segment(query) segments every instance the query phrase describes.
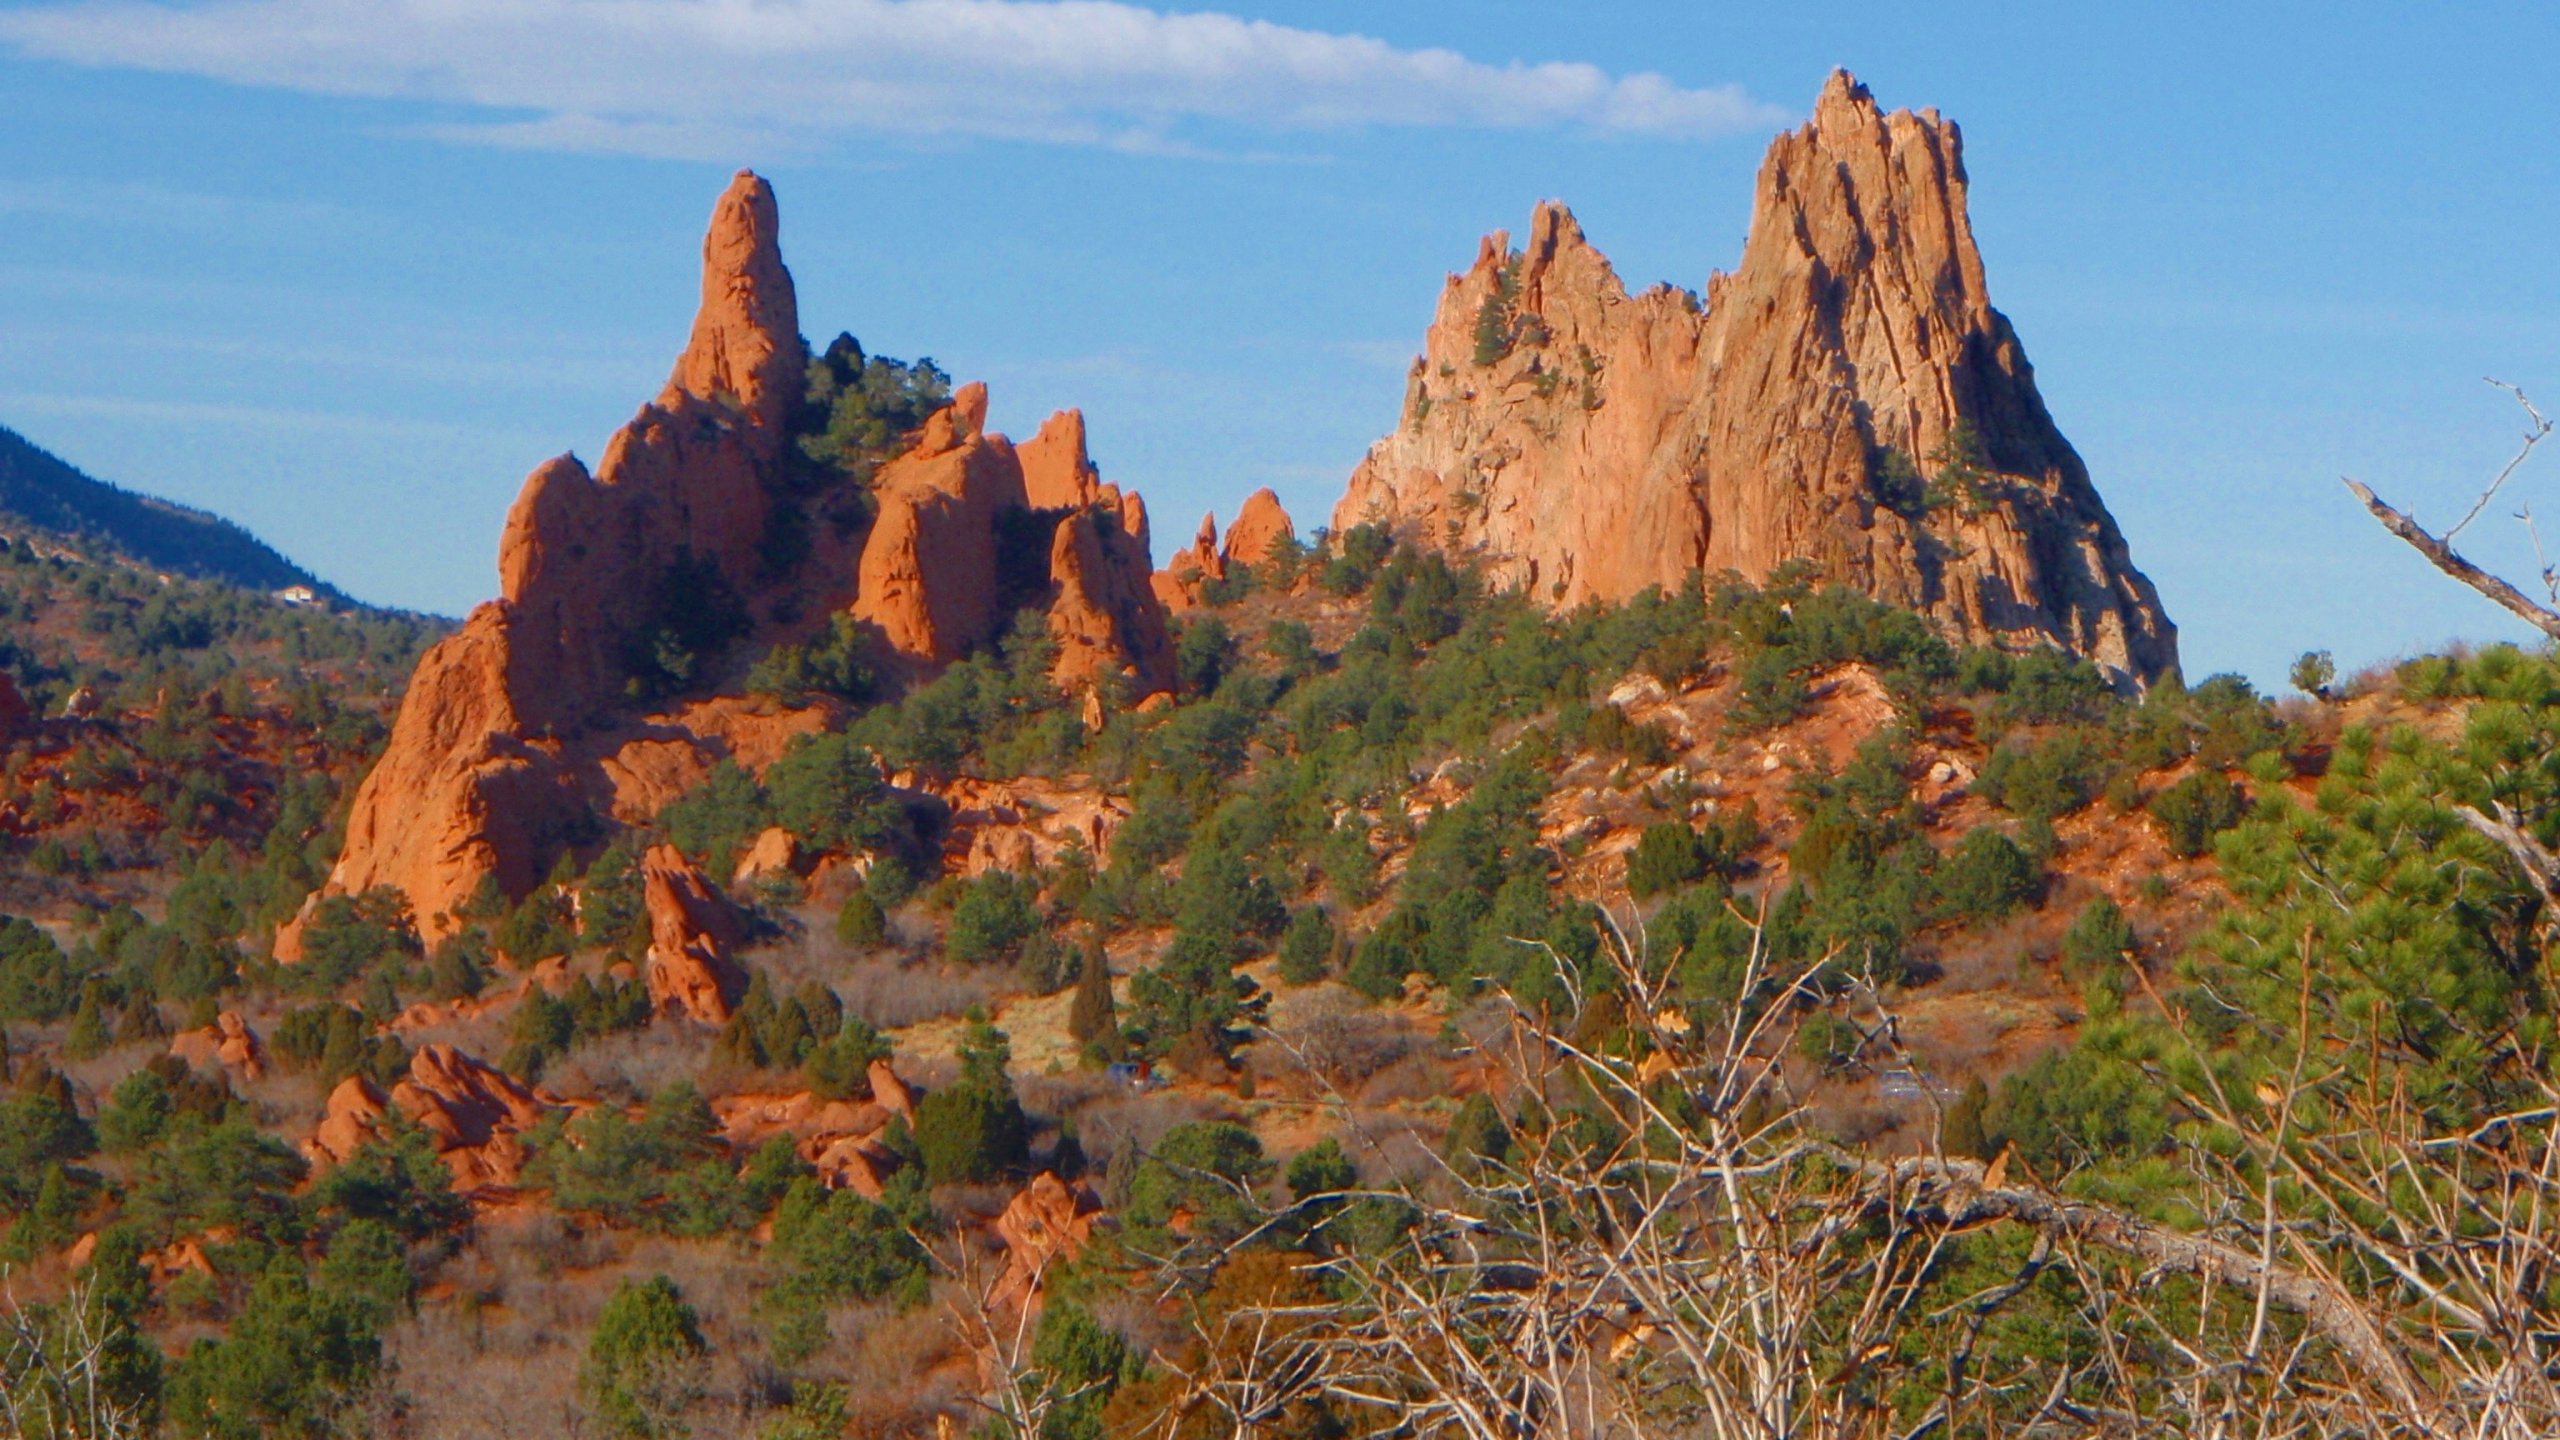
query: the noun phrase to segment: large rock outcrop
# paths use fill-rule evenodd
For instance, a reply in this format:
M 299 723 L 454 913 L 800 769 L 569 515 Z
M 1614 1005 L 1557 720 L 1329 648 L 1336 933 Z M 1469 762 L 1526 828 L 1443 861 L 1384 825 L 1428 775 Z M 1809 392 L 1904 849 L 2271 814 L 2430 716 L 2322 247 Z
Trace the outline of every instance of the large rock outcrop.
M 515 1187 L 528 1156 L 520 1137 L 561 1105 L 496 1068 L 446 1043 L 423 1046 L 412 1058 L 410 1071 L 386 1096 L 363 1076 L 348 1077 L 331 1093 L 322 1119 L 303 1149 L 316 1163 L 344 1162 L 368 1141 L 387 1134 L 387 1116 L 395 1110 L 423 1130 L 454 1178 L 456 1189 L 470 1195 Z
M 1929 614 L 1961 642 L 2061 646 L 2136 684 L 2176 667 L 2175 633 L 2073 450 L 2049 417 L 2010 322 L 1991 306 L 1969 220 L 1959 130 L 1934 112 L 1882 114 L 1865 88 L 1842 71 L 1827 84 L 1810 123 L 1775 140 L 1761 169 L 1753 219 L 1739 268 L 1711 279 L 1704 300 L 1663 286 L 1632 296 L 1561 204 L 1541 204 L 1519 251 L 1498 231 L 1444 290 L 1396 432 L 1371 447 L 1332 517 L 1336 531 L 1371 522 L 1475 558 L 1543 603 L 1566 606 L 1729 571 L 1757 581 L 1791 560 L 1808 561 L 1825 577 Z
M 1172 684 L 1165 615 L 1150 589 L 1144 506 L 1099 478 L 1077 412 L 1060 412 L 1022 449 L 985 430 L 985 388 L 968 385 L 872 476 L 817 466 L 801 454 L 808 360 L 770 186 L 742 171 L 718 202 L 704 246 L 701 307 L 666 389 L 611 438 L 594 470 L 566 454 L 536 468 L 510 511 L 499 551 L 500 594 L 420 661 L 384 756 L 358 790 L 328 891 L 401 890 L 430 942 L 456 928 L 452 912 L 491 878 L 510 898 L 529 892 L 567 847 L 593 844 L 608 822 L 640 823 L 725 757 L 760 770 L 779 750 L 761 742 L 841 723 L 833 701 L 758 710 L 707 696 L 772 645 L 810 637 L 842 612 L 864 621 L 885 670 L 918 676 L 999 638 L 1018 609 L 1042 610 L 1060 643 L 1057 679 L 1082 690 L 1112 679 L 1130 702 Z M 278 937 L 279 957 L 299 955 L 298 924 Z
M 1162 608 L 1151 594 L 1144 510 L 1099 477 L 1085 449 L 1085 422 L 1076 411 L 1059 412 L 1022 448 L 984 429 L 987 398 L 983 385 L 971 384 L 928 424 L 915 447 L 883 467 L 878 478 L 880 517 L 863 551 L 854 614 L 876 626 L 898 653 L 928 664 L 945 664 L 994 639 L 1026 600 L 1045 597 L 1051 634 L 1060 643 L 1056 674 L 1061 683 L 1078 688 L 1112 675 L 1124 676 L 1136 697 L 1171 686 L 1172 656 Z
M 649 848 L 642 861 L 643 895 L 652 938 L 646 955 L 645 980 L 653 1010 L 661 1016 L 718 1024 L 727 1021 L 745 981 L 731 956 L 742 935 L 737 914 L 719 890 L 675 846 L 660 843 Z

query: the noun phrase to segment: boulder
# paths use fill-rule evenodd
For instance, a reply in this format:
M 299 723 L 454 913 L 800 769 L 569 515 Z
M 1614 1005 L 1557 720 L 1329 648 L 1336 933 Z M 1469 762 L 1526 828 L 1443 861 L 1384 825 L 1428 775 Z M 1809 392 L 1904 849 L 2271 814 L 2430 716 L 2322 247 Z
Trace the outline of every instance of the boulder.
M 507 1073 L 440 1041 L 423 1047 L 413 1055 L 409 1076 L 393 1087 L 388 1101 L 435 1137 L 440 1150 L 486 1145 L 501 1134 L 528 1130 L 558 1106 Z
M 733 874 L 733 883 L 746 884 L 767 876 L 795 876 L 802 870 L 802 858 L 796 838 L 787 830 L 777 825 L 762 830 L 738 861 Z
M 211 1026 L 181 1033 L 171 1039 L 170 1053 L 186 1061 L 192 1068 L 209 1071 L 218 1069 L 243 1081 L 257 1081 L 265 1075 L 265 1053 L 260 1039 L 237 1011 L 222 1011 Z
M 342 1080 L 328 1096 L 322 1118 L 303 1150 L 317 1163 L 339 1163 L 345 1161 L 370 1140 L 381 1134 L 388 1100 L 372 1082 L 359 1074 Z
M 1021 873 L 1056 864 L 1071 851 L 1081 850 L 1098 865 L 1107 863 L 1110 842 L 1132 810 L 1125 798 L 1088 786 L 1028 776 L 1002 782 L 964 777 L 924 785 L 924 792 L 948 805 L 951 814 L 945 833 L 945 864 L 959 873 L 974 876 L 998 869 Z
M 872 1065 L 873 1098 L 823 1101 L 808 1093 L 727 1096 L 712 1103 L 731 1153 L 742 1159 L 776 1136 L 790 1139 L 796 1152 L 813 1166 L 821 1182 L 831 1188 L 851 1188 L 869 1198 L 881 1198 L 883 1183 L 902 1163 L 884 1135 L 893 1116 L 913 1117 L 906 1089 L 884 1061 Z
M 1332 518 L 1336 533 L 1369 522 L 1466 555 L 1540 602 L 1562 608 L 1729 570 L 1758 581 L 1789 560 L 1810 561 L 1819 575 L 1927 614 L 1959 642 L 2059 648 L 2091 659 L 2123 684 L 2140 685 L 2176 669 L 2175 632 L 2075 453 L 2048 415 L 2012 326 L 1990 303 L 1969 220 L 1959 130 L 1932 112 L 1882 114 L 1866 88 L 1842 71 L 1829 80 L 1810 123 L 1775 140 L 1761 169 L 1753 219 L 1739 268 L 1710 280 L 1704 299 L 1661 286 L 1632 297 L 1563 205 L 1540 204 L 1519 251 L 1502 231 L 1487 237 L 1469 271 L 1450 278 L 1408 386 L 1401 423 L 1362 460 Z
M 873 1099 L 890 1113 L 912 1124 L 915 1118 L 913 1093 L 886 1060 L 873 1060 L 866 1069 Z

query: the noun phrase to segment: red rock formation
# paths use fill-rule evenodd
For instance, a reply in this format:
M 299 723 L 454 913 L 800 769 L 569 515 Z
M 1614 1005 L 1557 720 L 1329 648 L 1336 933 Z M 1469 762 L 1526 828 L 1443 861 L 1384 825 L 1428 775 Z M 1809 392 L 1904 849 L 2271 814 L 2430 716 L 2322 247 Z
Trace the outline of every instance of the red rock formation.
M 731 953 L 741 938 L 737 916 L 724 897 L 678 849 L 665 843 L 648 849 L 642 863 L 644 896 L 651 932 L 645 974 L 652 1006 L 659 1015 L 718 1024 L 730 1018 L 732 998 L 744 987 Z
M 873 1096 L 866 1100 L 823 1101 L 808 1092 L 779 1095 L 739 1095 L 711 1102 L 732 1155 L 742 1159 L 775 1136 L 786 1137 L 829 1188 L 850 1188 L 870 1198 L 880 1198 L 883 1182 L 902 1163 L 885 1137 L 892 1116 L 913 1117 L 906 1087 L 884 1061 L 872 1063 Z
M 483 877 L 494 876 L 507 894 L 527 893 L 547 869 L 547 837 L 564 827 L 584 808 L 557 765 L 557 745 L 529 743 L 505 676 L 513 618 L 501 602 L 479 608 L 461 631 L 426 652 L 406 694 L 383 756 L 359 788 L 347 824 L 346 841 L 328 882 L 331 892 L 354 894 L 385 884 L 405 892 L 422 935 L 436 941 L 455 928 L 447 916 L 469 898 Z M 298 959 L 295 930 L 279 938 L 278 958 Z
M 878 627 L 894 651 L 936 665 L 954 661 L 994 634 L 1001 618 L 997 516 L 1025 505 L 1021 464 L 1004 437 L 983 434 L 986 394 L 983 384 L 962 386 L 951 405 L 935 415 L 915 448 L 882 467 L 876 481 L 881 510 L 862 555 L 854 615 Z
M 1498 231 L 1466 274 L 1451 278 L 1408 386 L 1403 423 L 1362 461 L 1332 519 L 1337 532 L 1369 521 L 1471 555 L 1545 604 L 1622 598 L 1702 569 L 1761 579 L 1787 560 L 1808 559 L 1826 576 L 1929 614 L 1960 641 L 2061 646 L 2137 683 L 2175 668 L 2175 633 L 2076 456 L 2048 416 L 2010 323 L 1990 306 L 1969 222 L 1959 131 L 1932 112 L 1881 114 L 1862 85 L 1835 73 L 1808 125 L 1776 139 L 1761 170 L 1753 223 L 1739 269 L 1711 280 L 1705 301 L 1662 287 L 1632 297 L 1561 205 L 1540 205 L 1521 253 Z M 1953 493 L 1926 497 L 1918 472 L 1943 470 Z
M 1164 691 L 1173 683 L 1174 659 L 1164 611 L 1152 588 L 1145 542 L 1128 531 L 1116 510 L 1100 505 L 1073 510 L 1056 524 L 1048 564 L 1056 589 L 1048 612 L 1049 630 L 1059 649 L 1052 673 L 1062 687 L 1089 689 L 1106 678 L 1123 677 L 1133 697 Z
M 1137 695 L 1169 687 L 1173 662 L 1160 608 L 1146 582 L 1148 559 L 1143 535 L 1128 528 L 1132 508 L 1117 489 L 1101 482 L 1086 453 L 1081 414 L 1061 411 L 1022 451 L 984 429 L 985 387 L 971 384 L 934 418 L 918 444 L 878 473 L 881 513 L 863 550 L 854 615 L 876 626 L 894 651 L 929 664 L 942 665 L 999 636 L 1012 611 L 1007 596 L 1045 596 L 1060 653 L 1055 673 L 1062 684 L 1084 684 L 1104 675 L 1126 675 Z M 1002 515 L 1027 509 L 1044 518 L 1054 511 L 1044 574 L 1006 573 Z
M 1073 1258 L 1087 1246 L 1103 1206 L 1090 1187 L 1069 1185 L 1052 1172 L 1043 1172 L 1013 1197 L 992 1227 L 1006 1248 L 1006 1264 L 990 1297 L 992 1305 L 1009 1306 L 1036 1300 L 1045 1274 L 1052 1266 Z
M 866 1073 L 873 1099 L 891 1113 L 913 1124 L 915 1096 L 886 1060 L 874 1060 L 868 1065 Z
M 1296 539 L 1292 520 L 1274 492 L 1267 487 L 1257 490 L 1247 498 L 1227 531 L 1221 553 L 1222 561 L 1228 565 L 1258 566 L 1267 563 L 1274 546 Z
M 719 201 L 704 243 L 704 274 L 700 305 L 688 347 L 678 361 L 661 405 L 673 408 L 682 396 L 731 399 L 756 422 L 777 435 L 804 393 L 805 369 L 793 283 L 780 258 L 778 209 L 769 185 L 743 170 Z
M 265 1051 L 259 1038 L 237 1011 L 222 1011 L 211 1026 L 182 1033 L 172 1038 L 170 1052 L 196 1069 L 210 1071 L 218 1069 L 245 1081 L 257 1081 L 265 1075 Z
M 361 1075 L 351 1075 L 339 1083 L 328 1097 L 322 1118 L 304 1149 L 311 1158 L 320 1163 L 341 1163 L 382 1133 L 388 1103 L 377 1086 Z
M 1174 553 L 1164 568 L 1151 577 L 1151 588 L 1167 610 L 1179 611 L 1200 604 L 1203 590 L 1207 583 L 1226 578 L 1225 561 L 1218 544 L 1218 526 L 1213 512 L 1205 515 L 1191 545 Z
M 510 1188 L 518 1184 L 527 1154 L 519 1137 L 561 1106 L 503 1072 L 445 1043 L 425 1045 L 412 1057 L 410 1073 L 386 1097 L 361 1075 L 344 1080 L 330 1095 L 323 1118 L 304 1149 L 318 1163 L 339 1163 L 384 1131 L 384 1117 L 395 1108 L 426 1132 L 453 1176 L 457 1190 L 468 1193 Z
M 1031 439 L 1017 447 L 1025 501 L 1031 509 L 1046 510 L 1074 508 L 1098 503 L 1107 492 L 1116 509 L 1120 492 L 1103 483 L 1089 456 L 1085 421 L 1079 409 L 1068 409 L 1054 413 Z
M 870 530 L 823 524 L 778 532 L 806 478 L 788 457 L 807 366 L 792 280 L 780 257 L 775 199 L 765 181 L 742 171 L 717 204 L 705 242 L 702 298 L 690 339 L 663 393 L 613 436 L 594 471 L 565 454 L 535 469 L 509 514 L 499 554 L 500 594 L 421 660 L 384 756 L 359 789 L 328 891 L 347 894 L 386 884 L 408 895 L 422 935 L 432 944 L 458 928 L 450 912 L 492 876 L 509 897 L 529 892 L 573 838 L 592 834 L 599 811 L 625 823 L 643 822 L 725 756 L 761 769 L 765 741 L 830 726 L 840 714 L 825 704 L 752 717 L 739 702 L 695 699 L 665 713 L 641 714 L 633 696 L 665 625 L 715 606 L 746 631 L 715 658 L 734 672 L 774 642 L 800 639 L 844 609 L 875 625 L 880 643 L 919 671 L 946 663 L 999 636 L 1018 606 L 1054 605 L 1065 681 L 1122 673 L 1140 697 L 1172 681 L 1162 613 L 1148 586 L 1144 506 L 1101 480 L 1086 451 L 1082 416 L 1063 411 L 1021 452 L 985 429 L 985 387 L 969 385 L 874 477 L 880 513 Z M 780 532 L 807 535 L 806 557 L 775 574 L 772 539 Z M 298 925 L 278 937 L 281 959 L 298 955 Z
M 905 771 L 894 780 L 913 784 L 951 808 L 945 839 L 946 868 L 972 877 L 997 868 L 1022 873 L 1057 863 L 1071 850 L 1081 849 L 1097 865 L 1107 864 L 1110 841 L 1132 810 L 1125 798 L 1094 788 L 1031 776 L 998 782 L 963 776 L 939 783 L 923 782 Z
M 735 865 L 733 883 L 744 884 L 764 877 L 797 875 L 803 868 L 801 855 L 796 839 L 788 830 L 775 826 L 761 831 Z

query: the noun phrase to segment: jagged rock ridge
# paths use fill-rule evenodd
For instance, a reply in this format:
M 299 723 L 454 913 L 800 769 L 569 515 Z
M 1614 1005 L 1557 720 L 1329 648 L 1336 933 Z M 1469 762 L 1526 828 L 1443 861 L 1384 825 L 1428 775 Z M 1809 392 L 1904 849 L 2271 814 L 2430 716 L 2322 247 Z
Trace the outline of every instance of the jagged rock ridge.
M 761 770 L 793 736 L 842 721 L 841 704 L 823 698 L 792 706 L 698 698 L 772 645 L 818 633 L 840 612 L 859 619 L 888 673 L 919 676 L 996 638 L 1017 608 L 1042 609 L 1059 643 L 1059 682 L 1135 701 L 1172 684 L 1165 614 L 1151 591 L 1144 505 L 1101 480 L 1086 450 L 1083 417 L 1062 411 L 1022 448 L 985 429 L 985 387 L 964 386 L 876 476 L 811 472 L 797 445 L 808 362 L 771 187 L 743 171 L 718 201 L 705 243 L 701 307 L 666 389 L 613 436 L 595 470 L 566 454 L 535 469 L 509 514 L 499 554 L 500 593 L 420 661 L 385 754 L 358 791 L 329 890 L 348 894 L 387 884 L 404 892 L 430 942 L 453 929 L 449 913 L 492 877 L 509 897 L 527 893 L 565 848 L 589 842 L 611 821 L 641 822 L 723 756 Z M 652 641 L 672 622 L 701 632 L 706 670 L 670 696 L 641 685 Z M 278 954 L 295 955 L 299 932 L 288 926 Z
M 1741 266 L 1711 279 L 1703 299 L 1663 286 L 1632 296 L 1561 204 L 1539 205 L 1521 251 L 1496 231 L 1467 272 L 1450 278 L 1409 382 L 1402 424 L 1362 460 L 1332 518 L 1337 531 L 1370 521 L 1474 557 L 1545 604 L 1568 605 L 1678 584 L 1696 570 L 1762 579 L 1790 560 L 1810 561 L 1823 575 L 1929 614 L 1963 642 L 2061 646 L 2129 682 L 2146 682 L 2176 668 L 2175 632 L 2074 451 L 2050 419 L 2010 322 L 1991 306 L 1969 220 L 1959 129 L 1933 112 L 1881 114 L 1865 87 L 1835 71 L 1807 125 L 1776 138 L 1763 164 Z

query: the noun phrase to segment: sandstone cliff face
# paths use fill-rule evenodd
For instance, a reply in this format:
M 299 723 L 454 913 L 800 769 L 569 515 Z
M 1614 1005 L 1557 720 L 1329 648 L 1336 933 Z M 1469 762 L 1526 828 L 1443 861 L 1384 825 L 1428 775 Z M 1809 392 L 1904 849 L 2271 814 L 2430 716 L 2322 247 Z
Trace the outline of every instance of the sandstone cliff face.
M 670 688 L 709 689 L 775 643 L 809 635 L 839 611 L 867 622 L 883 662 L 895 673 L 921 675 L 998 638 L 1018 608 L 1044 609 L 1061 648 L 1056 678 L 1073 689 L 1115 678 L 1132 701 L 1172 684 L 1172 653 L 1149 576 L 1144 505 L 1099 478 L 1078 412 L 1060 412 L 1022 449 L 985 430 L 985 387 L 968 385 L 871 479 L 878 516 L 868 528 L 796 522 L 810 485 L 859 486 L 849 473 L 810 478 L 796 451 L 808 360 L 770 186 L 742 171 L 717 203 L 705 243 L 701 309 L 666 389 L 612 437 L 594 471 L 567 454 L 535 469 L 509 514 L 499 554 L 500 594 L 421 660 L 383 757 L 359 789 L 329 890 L 346 894 L 386 885 L 402 891 L 430 943 L 456 928 L 449 913 L 491 876 L 510 897 L 526 894 L 570 843 L 593 839 L 601 819 L 640 824 L 725 757 L 761 770 L 781 749 L 763 742 L 842 723 L 833 701 L 750 714 L 735 700 L 643 701 Z M 689 624 L 709 632 L 680 687 L 647 670 L 654 645 Z M 797 559 L 776 560 L 786 534 L 804 537 Z M 298 955 L 298 927 L 287 927 L 277 954 Z
M 1019 451 L 1004 436 L 984 432 L 986 391 L 972 383 L 929 423 L 915 447 L 882 468 L 878 480 L 881 514 L 863 551 L 853 614 L 873 624 L 900 655 L 942 665 L 998 637 L 1022 598 L 1046 595 L 1050 632 L 1061 643 L 1056 678 L 1071 688 L 1125 675 L 1133 698 L 1171 686 L 1172 656 L 1162 611 L 1149 587 L 1144 510 L 1100 479 L 1086 451 L 1084 421 L 1078 411 L 1059 412 Z
M 2061 646 L 2136 684 L 2176 667 L 2175 633 L 2074 452 L 2050 420 L 2011 326 L 1990 304 L 1968 217 L 1959 131 L 1933 112 L 1881 114 L 1863 85 L 1835 72 L 1808 124 L 1775 140 L 1760 172 L 1753 222 L 1739 269 L 1711 280 L 1703 303 L 1663 286 L 1632 297 L 1563 206 L 1541 204 L 1520 252 L 1497 231 L 1467 273 L 1450 278 L 1408 387 L 1403 423 L 1362 461 L 1332 519 L 1337 530 L 1372 521 L 1475 558 L 1544 604 L 1621 599 L 1703 570 L 1761 579 L 1788 560 L 1810 560 L 1824 576 L 1929 614 L 1962 642 Z M 1932 496 L 1921 475 L 1947 476 Z

